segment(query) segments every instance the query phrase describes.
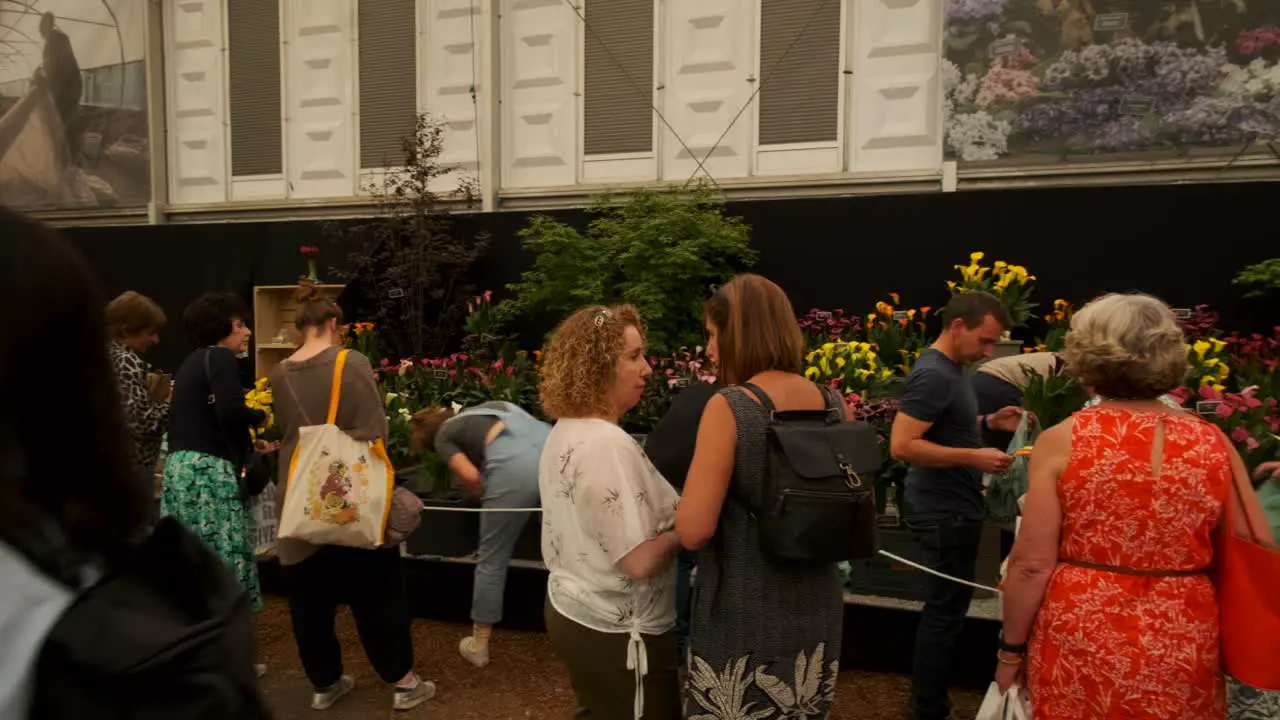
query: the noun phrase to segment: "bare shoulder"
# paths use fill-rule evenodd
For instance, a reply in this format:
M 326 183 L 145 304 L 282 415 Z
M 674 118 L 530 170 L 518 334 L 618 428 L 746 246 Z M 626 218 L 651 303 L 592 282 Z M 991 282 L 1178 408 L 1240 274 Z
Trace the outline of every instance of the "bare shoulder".
M 1071 442 L 1074 418 L 1067 419 L 1043 431 L 1039 436 L 1034 444 L 1033 457 L 1042 460 L 1064 460 L 1070 453 Z

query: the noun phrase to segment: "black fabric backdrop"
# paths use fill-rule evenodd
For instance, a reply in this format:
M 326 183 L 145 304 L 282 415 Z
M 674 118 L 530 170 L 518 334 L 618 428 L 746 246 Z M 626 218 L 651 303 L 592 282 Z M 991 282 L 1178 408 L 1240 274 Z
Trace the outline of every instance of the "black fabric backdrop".
M 893 290 L 907 306 L 939 305 L 946 301 L 945 282 L 974 250 L 1026 266 L 1039 277 L 1037 296 L 1044 306 L 1058 296 L 1079 302 L 1106 291 L 1142 290 L 1160 296 L 1177 308 L 1206 303 L 1221 311 L 1227 328 L 1267 330 L 1279 321 L 1265 301 L 1245 300 L 1229 281 L 1242 266 L 1278 255 L 1270 203 L 1278 200 L 1277 186 L 1267 183 L 1034 190 L 738 202 L 727 210 L 746 219 L 761 257 L 756 270 L 784 286 L 798 309 L 845 307 L 863 314 Z M 111 294 L 132 289 L 151 296 L 164 307 L 172 322 L 151 360 L 172 371 L 189 348 L 179 325 L 182 307 L 200 294 L 213 289 L 232 290 L 249 299 L 253 285 L 292 283 L 306 267 L 297 250 L 302 243 L 321 246 L 320 271 L 344 264 L 349 251 L 325 239 L 318 221 L 73 228 L 65 231 L 87 255 Z M 458 232 L 489 231 L 491 249 L 474 270 L 476 286 L 501 292 L 529 263 L 516 235 L 530 213 L 504 212 L 458 217 Z M 575 224 L 586 223 L 587 213 L 579 210 L 552 213 Z M 526 328 L 526 337 L 538 337 L 542 329 Z

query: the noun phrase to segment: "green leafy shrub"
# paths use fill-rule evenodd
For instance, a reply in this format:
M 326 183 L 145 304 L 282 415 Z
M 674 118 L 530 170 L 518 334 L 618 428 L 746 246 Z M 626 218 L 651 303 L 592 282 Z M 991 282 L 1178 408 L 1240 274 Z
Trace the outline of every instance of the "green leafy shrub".
M 699 344 L 705 334 L 700 307 L 712 289 L 753 264 L 757 253 L 749 247 L 749 228 L 738 218 L 724 215 L 723 205 L 705 185 L 683 194 L 649 189 L 638 191 L 622 204 L 612 204 L 607 196 L 600 199 L 591 211 L 593 217 L 585 232 L 547 216 L 535 216 L 519 234 L 526 249 L 536 258 L 533 267 L 524 273 L 521 281 L 508 286 L 514 296 L 498 306 L 503 321 L 539 315 L 565 316 L 581 307 L 597 304 L 633 304 L 645 321 L 650 349 L 661 353 Z

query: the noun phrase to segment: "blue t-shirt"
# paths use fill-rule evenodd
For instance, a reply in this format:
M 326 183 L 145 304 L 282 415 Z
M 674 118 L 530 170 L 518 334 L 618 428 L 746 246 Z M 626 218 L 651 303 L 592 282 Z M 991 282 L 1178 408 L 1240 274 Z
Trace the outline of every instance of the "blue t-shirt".
M 941 446 L 956 448 L 982 448 L 976 396 L 963 368 L 941 352 L 930 348 L 921 353 L 907 379 L 899 410 L 919 421 L 932 423 L 922 438 Z M 911 509 L 910 521 L 925 524 L 951 519 L 982 521 L 986 515 L 980 471 L 970 467 L 937 468 L 912 466 L 907 473 L 905 498 Z

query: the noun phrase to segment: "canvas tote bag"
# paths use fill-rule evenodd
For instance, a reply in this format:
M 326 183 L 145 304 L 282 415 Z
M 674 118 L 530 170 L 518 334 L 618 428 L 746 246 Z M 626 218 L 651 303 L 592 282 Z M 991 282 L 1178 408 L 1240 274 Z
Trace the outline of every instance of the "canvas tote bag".
M 342 350 L 336 360 L 326 424 L 300 427 L 298 443 L 290 460 L 284 504 L 280 511 L 278 537 L 323 545 L 336 545 L 366 549 L 382 547 L 394 489 L 394 472 L 381 439 L 371 442 L 355 440 L 335 425 L 340 400 L 343 372 L 348 351 Z

